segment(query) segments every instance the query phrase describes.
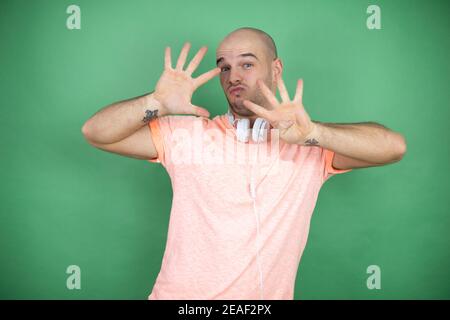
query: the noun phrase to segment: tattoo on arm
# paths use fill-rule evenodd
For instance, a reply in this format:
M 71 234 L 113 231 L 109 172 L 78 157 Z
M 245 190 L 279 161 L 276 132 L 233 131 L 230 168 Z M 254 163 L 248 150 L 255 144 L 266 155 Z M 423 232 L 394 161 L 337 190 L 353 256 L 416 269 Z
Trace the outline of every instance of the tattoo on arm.
M 305 141 L 305 144 L 308 146 L 314 146 L 319 144 L 319 143 L 316 139 L 312 138 L 313 139 L 309 139 Z
M 146 114 L 142 120 L 145 123 L 147 123 L 154 118 L 158 117 L 157 116 L 158 110 L 153 110 L 155 111 L 150 110 L 146 110 L 145 112 Z

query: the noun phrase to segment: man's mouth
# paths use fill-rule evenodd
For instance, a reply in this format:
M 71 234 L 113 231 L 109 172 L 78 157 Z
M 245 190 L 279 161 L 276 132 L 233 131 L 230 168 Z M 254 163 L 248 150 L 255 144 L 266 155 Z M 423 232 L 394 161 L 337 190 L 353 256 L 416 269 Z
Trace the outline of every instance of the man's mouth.
M 229 90 L 230 95 L 239 95 L 244 89 L 245 88 L 238 86 L 240 87 L 234 87 Z

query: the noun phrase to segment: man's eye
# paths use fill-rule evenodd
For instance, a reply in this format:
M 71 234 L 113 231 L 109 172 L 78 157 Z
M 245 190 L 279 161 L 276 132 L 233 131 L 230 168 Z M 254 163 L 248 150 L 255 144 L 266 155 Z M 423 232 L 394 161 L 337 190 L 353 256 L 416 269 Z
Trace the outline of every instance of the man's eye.
M 249 68 L 251 66 L 253 66 L 253 64 L 249 63 L 245 63 L 244 66 L 245 68 Z M 248 66 L 248 67 L 247 67 L 247 66 Z
M 221 69 L 221 73 L 222 72 L 228 71 L 228 67 L 222 67 Z

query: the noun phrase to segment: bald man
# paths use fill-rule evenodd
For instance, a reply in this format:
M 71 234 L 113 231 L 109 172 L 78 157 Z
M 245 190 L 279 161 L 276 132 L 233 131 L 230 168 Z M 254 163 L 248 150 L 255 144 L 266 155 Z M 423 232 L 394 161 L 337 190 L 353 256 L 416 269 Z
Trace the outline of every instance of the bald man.
M 312 121 L 302 104 L 303 80 L 298 80 L 294 99 L 290 98 L 282 79 L 283 64 L 278 56 L 274 41 L 267 33 L 255 28 L 240 28 L 227 35 L 219 45 L 216 52 L 217 67 L 196 77 L 192 76 L 206 53 L 207 47 L 201 48 L 185 67 L 190 44 L 184 44 L 175 66 L 172 63 L 170 46 L 166 48 L 164 70 L 153 92 L 139 97 L 115 103 L 100 110 L 83 125 L 82 132 L 89 143 L 102 150 L 163 165 L 171 178 L 173 195 L 166 246 L 160 271 L 148 299 L 293 299 L 295 281 L 300 261 L 308 236 L 310 221 L 321 186 L 329 177 L 359 168 L 384 165 L 399 161 L 406 152 L 406 143 L 402 135 L 376 123 L 337 124 Z M 211 119 L 207 109 L 192 104 L 191 99 L 195 90 L 218 75 L 228 103 L 228 111 Z M 281 102 L 275 96 L 277 89 L 281 98 Z

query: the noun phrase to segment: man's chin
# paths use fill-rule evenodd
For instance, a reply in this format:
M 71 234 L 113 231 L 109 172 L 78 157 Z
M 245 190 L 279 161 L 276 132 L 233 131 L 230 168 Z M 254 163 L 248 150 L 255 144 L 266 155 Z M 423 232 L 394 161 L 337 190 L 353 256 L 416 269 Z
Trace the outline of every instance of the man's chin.
M 246 116 L 251 116 L 255 115 L 254 113 L 243 105 L 242 101 L 239 101 L 230 105 L 232 110 L 233 111 L 238 114 L 238 115 L 248 117 Z

